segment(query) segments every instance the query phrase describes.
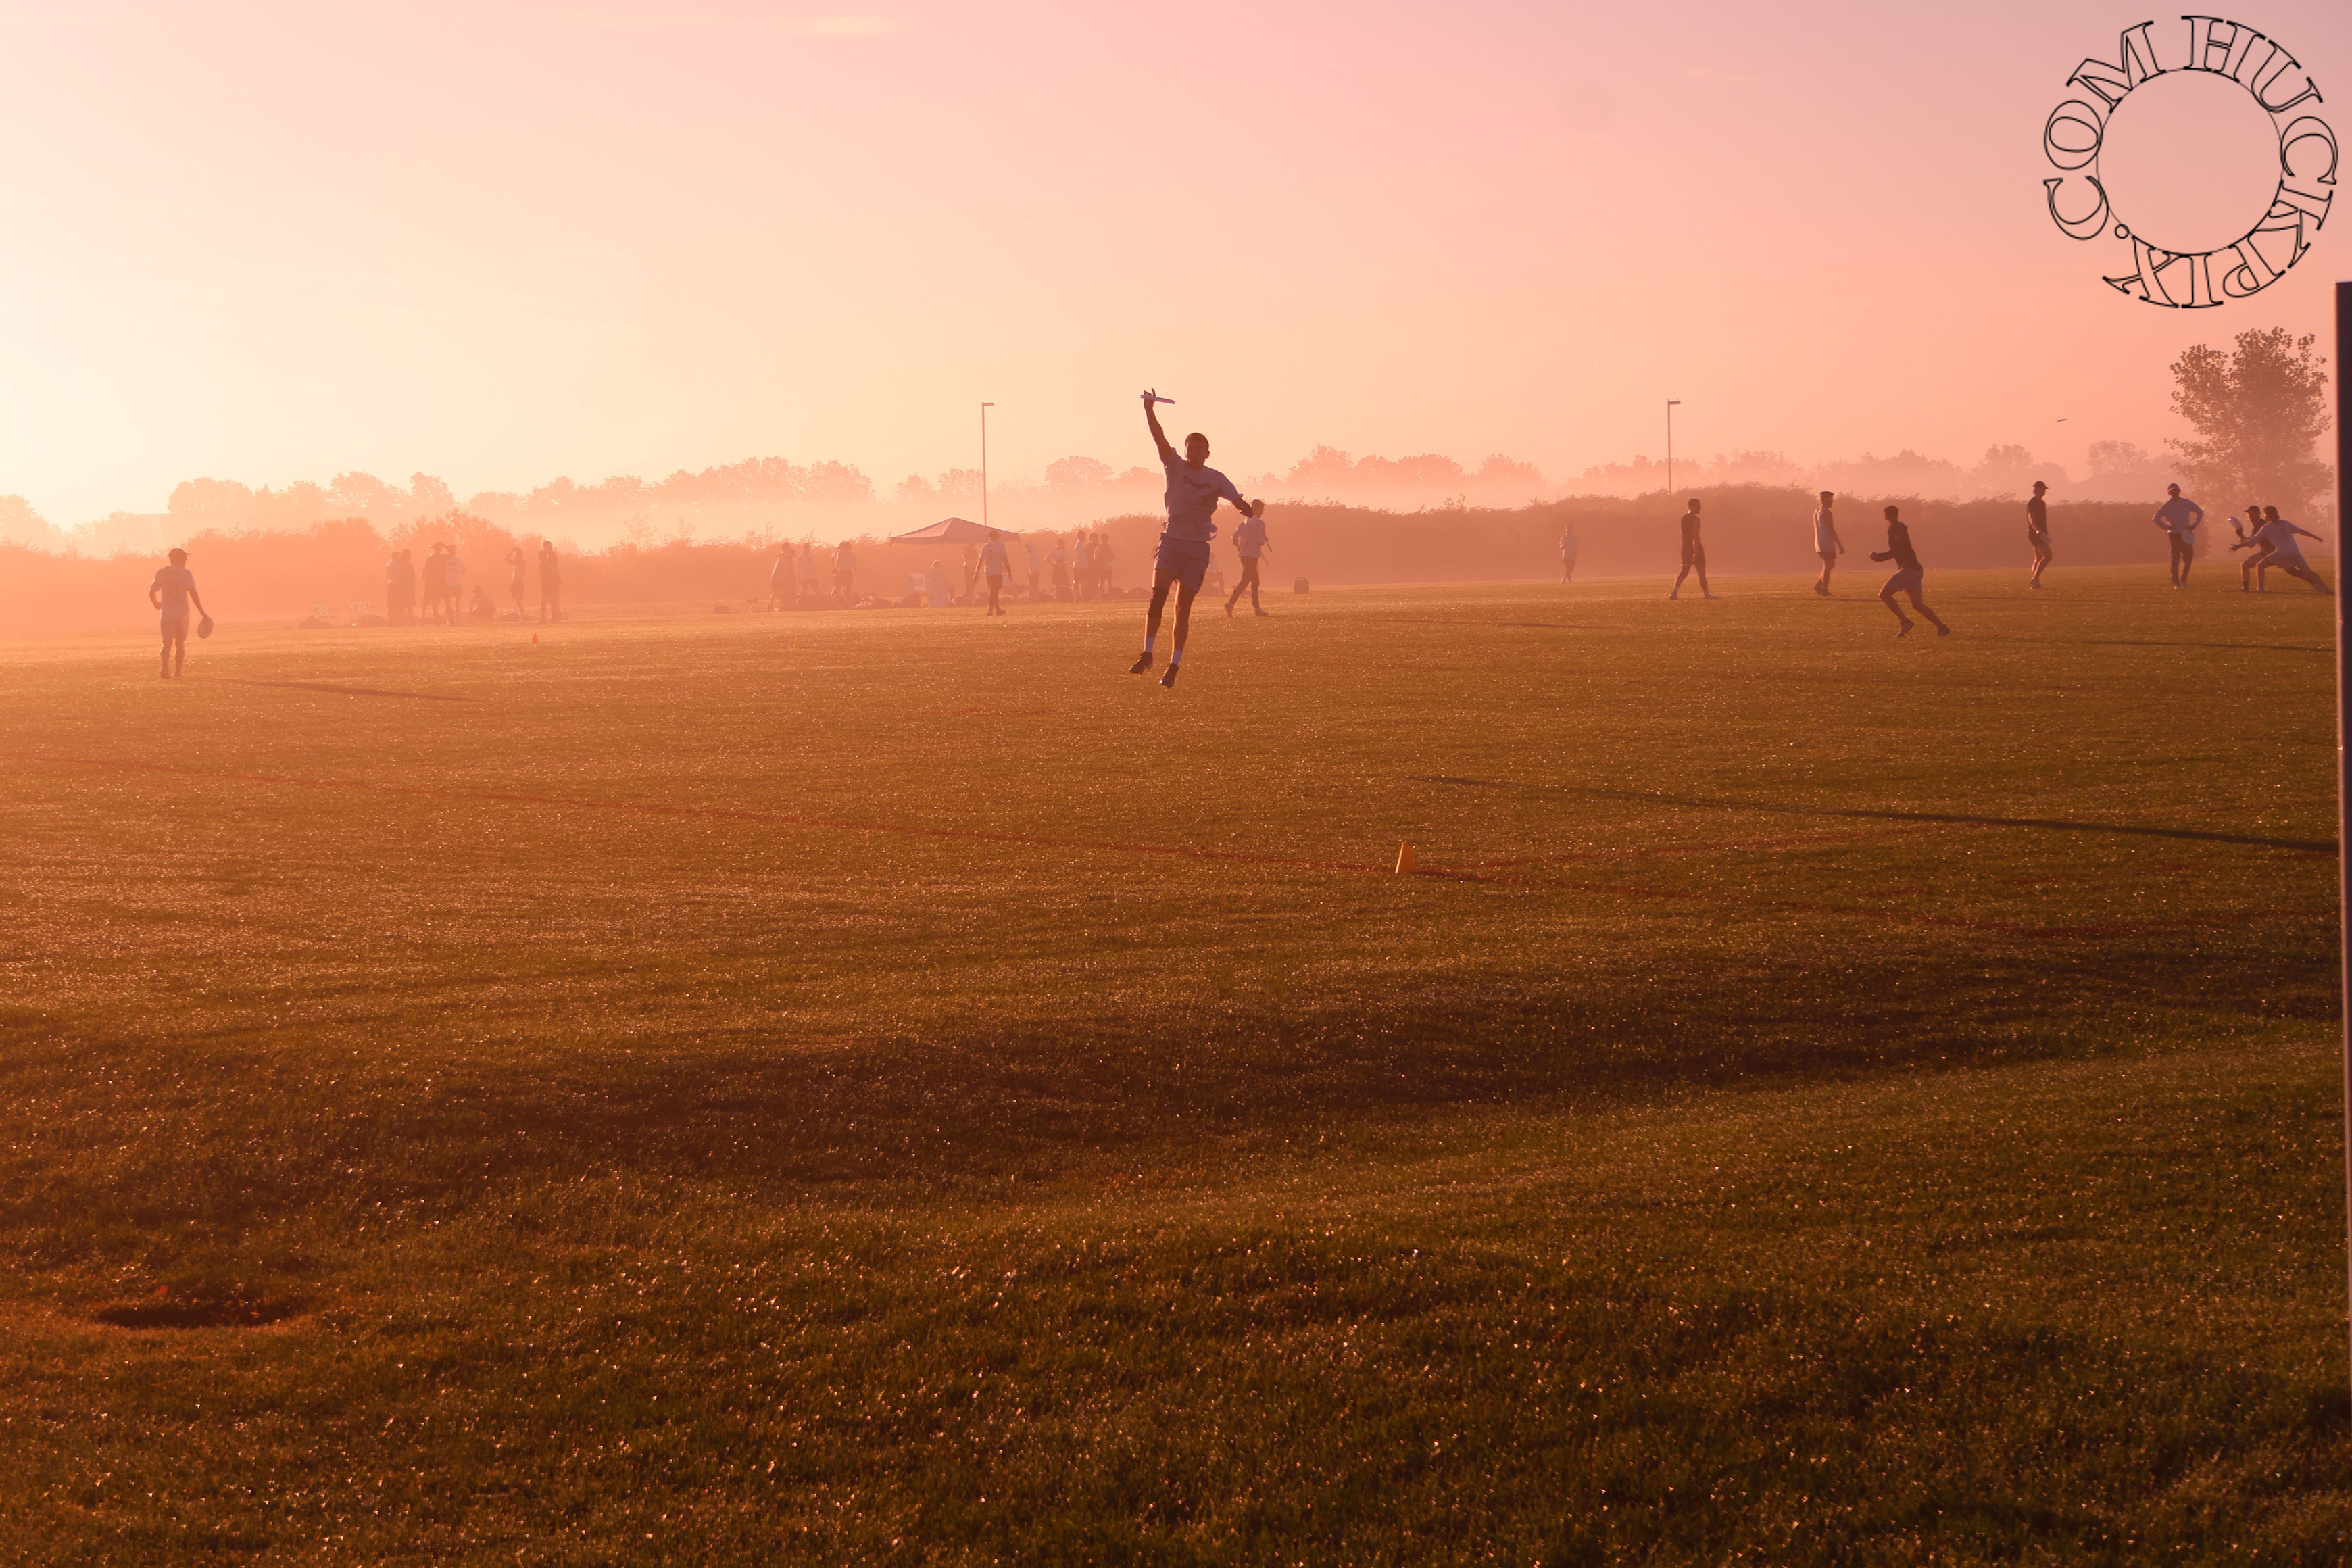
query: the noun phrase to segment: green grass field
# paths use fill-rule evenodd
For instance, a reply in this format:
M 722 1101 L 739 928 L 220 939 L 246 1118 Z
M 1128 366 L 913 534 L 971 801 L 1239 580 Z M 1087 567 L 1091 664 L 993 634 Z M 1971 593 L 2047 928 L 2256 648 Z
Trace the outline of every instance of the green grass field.
M 1860 575 L 1824 605 L 1799 581 L 1732 581 L 1723 602 L 1667 604 L 1653 583 L 1354 591 L 1272 601 L 1273 620 L 1202 618 L 1177 693 L 1129 676 L 1140 606 L 758 616 L 586 615 L 531 646 L 529 628 L 223 632 L 165 684 L 143 637 L 0 646 L 0 1060 L 8 1107 L 0 1197 L 0 1550 L 23 1562 L 1358 1563 L 2342 1562 L 2352 1536 L 2346 1371 L 2330 616 L 2316 596 L 2166 590 L 2156 569 L 1930 576 L 1955 638 L 1900 641 Z

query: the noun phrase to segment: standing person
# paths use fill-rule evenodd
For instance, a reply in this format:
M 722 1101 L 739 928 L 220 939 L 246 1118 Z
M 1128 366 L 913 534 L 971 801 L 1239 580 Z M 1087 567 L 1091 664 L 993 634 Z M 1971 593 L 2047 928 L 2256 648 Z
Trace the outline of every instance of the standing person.
M 1680 518 L 1681 549 L 1681 570 L 1669 595 L 1670 599 L 1678 599 L 1680 585 L 1696 571 L 1705 599 L 1717 599 L 1708 587 L 1704 547 L 1701 536 L 1701 503 L 1697 497 L 1689 498 L 1687 511 Z
M 1812 518 L 1815 552 L 1822 561 L 1821 574 L 1814 588 L 1818 596 L 1831 596 L 1830 584 L 1835 562 L 1843 552 L 1843 547 L 1835 527 L 1833 513 L 1834 492 L 1825 490 L 1818 494 L 1819 505 Z
M 855 604 L 856 555 L 850 542 L 845 539 L 835 549 L 834 565 L 834 596 L 836 602 L 845 605 Z
M 526 570 L 527 558 L 523 545 L 518 541 L 503 560 L 510 568 L 510 595 L 518 623 L 525 619 Z
M 942 560 L 934 559 L 926 579 L 926 604 L 928 607 L 943 607 L 950 603 L 949 577 Z
M 1057 538 L 1049 550 L 1046 559 L 1050 569 L 1054 597 L 1059 602 L 1067 602 L 1070 596 L 1068 563 L 1062 542 Z
M 770 608 L 778 611 L 787 607 L 787 600 L 794 589 L 795 571 L 792 546 L 786 542 L 780 544 L 777 555 L 772 564 L 770 583 Z
M 1090 532 L 1080 531 L 1075 537 L 1073 551 L 1073 572 L 1077 597 L 1082 600 L 1092 598 L 1093 558 Z
M 2026 536 L 2033 556 L 2033 565 L 2029 583 L 2030 588 L 2040 589 L 2042 574 L 2053 557 L 2049 532 L 2045 481 L 2037 480 L 2032 484 L 2033 494 L 2026 503 L 2027 520 Z
M 150 585 L 150 604 L 160 612 L 162 679 L 170 679 L 184 673 L 191 602 L 197 614 L 210 620 L 187 564 L 188 552 L 179 547 L 168 552 L 168 563 L 158 569 Z
M 442 570 L 444 595 L 447 616 L 447 624 L 456 625 L 459 623 L 461 612 L 461 600 L 466 568 L 454 545 L 445 547 Z
M 1565 528 L 1559 543 L 1559 552 L 1562 568 L 1561 584 L 1571 583 L 1580 549 L 1580 541 L 1574 525 L 1570 524 Z
M 1899 520 L 1899 507 L 1888 504 L 1884 512 L 1887 524 L 1888 550 L 1871 554 L 1873 562 L 1894 561 L 1897 569 L 1884 585 L 1880 597 L 1901 624 L 1897 637 L 1907 636 L 1915 625 L 1897 605 L 1895 595 L 1900 591 L 1906 594 L 1922 616 L 1937 626 L 1939 636 L 1951 636 L 1950 628 L 1926 604 L 1923 597 L 1923 567 L 1914 550 L 1906 525 Z
M 2168 500 L 2160 505 L 2154 517 L 2154 525 L 2168 531 L 2170 552 L 2171 586 L 2175 589 L 2185 589 L 2194 554 L 2194 534 L 2205 516 L 2199 504 L 2184 497 L 2178 483 L 2168 485 Z
M 543 540 L 539 554 L 540 580 L 541 598 L 540 620 L 544 623 L 562 620 L 561 599 L 561 570 L 557 552 L 551 540 Z
M 416 586 L 416 573 L 410 560 L 411 552 L 405 548 L 394 551 L 386 567 L 386 619 L 390 625 L 402 626 L 410 624 L 414 620 Z
M 1216 529 L 1213 515 L 1221 498 L 1249 515 L 1256 514 L 1224 474 L 1205 465 L 1211 447 L 1207 437 L 1198 432 L 1189 434 L 1181 458 L 1168 441 L 1155 413 L 1155 395 L 1148 391 L 1141 395 L 1148 424 L 1166 474 L 1165 503 L 1168 521 L 1159 542 L 1144 648 L 1129 673 L 1148 673 L 1152 665 L 1154 647 L 1170 587 L 1179 588 L 1171 660 L 1160 684 L 1171 689 L 1175 684 L 1188 635 L 1191 606 L 1208 566 Z
M 962 586 L 954 602 L 958 604 L 968 604 L 977 601 L 982 569 L 979 549 L 974 545 L 968 543 L 963 546 L 962 574 Z
M 988 540 L 980 551 L 981 569 L 984 574 L 988 592 L 987 615 L 993 616 L 1006 614 L 999 603 L 1003 584 L 1010 574 L 1008 552 L 1001 531 L 992 530 Z
M 1096 554 L 1098 591 L 1107 596 L 1115 596 L 1115 554 L 1109 531 L 1107 528 L 1097 531 Z
M 2273 566 L 2307 583 L 2317 594 L 2329 595 L 2332 591 L 2307 563 L 2296 537 L 2324 538 L 2281 518 L 2275 506 L 2263 508 L 2265 522 L 2255 537 L 2267 542 L 2268 550 L 2257 563 L 2265 571 Z
M 813 539 L 803 542 L 796 562 L 797 603 L 803 608 L 811 608 L 822 600 L 820 568 L 814 554 Z
M 438 624 L 446 587 L 444 547 L 436 542 L 429 547 L 427 561 L 424 564 L 423 603 L 425 621 L 429 624 Z
M 1241 575 L 1225 604 L 1225 611 L 1230 619 L 1242 592 L 1246 590 L 1252 598 L 1255 616 L 1265 616 L 1260 599 L 1260 557 L 1270 550 L 1263 518 L 1265 503 L 1261 500 L 1251 504 L 1244 520 L 1235 530 L 1234 542 L 1242 564 Z
M 1040 557 L 1033 536 L 1024 536 L 1023 541 L 1025 561 L 1026 582 L 1029 600 L 1034 603 L 1039 599 Z

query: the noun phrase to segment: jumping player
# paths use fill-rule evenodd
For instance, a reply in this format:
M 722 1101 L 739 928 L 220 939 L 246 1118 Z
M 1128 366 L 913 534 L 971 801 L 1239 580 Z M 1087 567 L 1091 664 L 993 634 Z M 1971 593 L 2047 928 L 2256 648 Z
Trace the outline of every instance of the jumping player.
M 1812 520 L 1816 552 L 1822 562 L 1821 575 L 1814 588 L 1818 596 L 1829 596 L 1832 575 L 1837 557 L 1843 552 L 1843 546 L 1835 528 L 1833 513 L 1833 491 L 1818 492 L 1819 505 Z
M 2274 567 L 2307 583 L 2316 594 L 2328 595 L 2333 591 L 2308 565 L 2296 537 L 2324 538 L 2281 518 L 2275 507 L 2264 507 L 2264 524 L 2254 536 L 2268 544 L 2268 553 L 2259 559 L 2259 565 L 2265 570 Z
M 183 674 L 191 602 L 198 614 L 209 618 L 186 563 L 188 556 L 185 549 L 174 548 L 168 552 L 168 564 L 157 571 L 150 588 L 151 604 L 161 612 L 162 678 L 168 679 Z
M 1906 525 L 1899 520 L 1899 507 L 1888 504 L 1884 512 L 1887 524 L 1888 550 L 1871 553 L 1874 562 L 1894 561 L 1897 569 L 1884 585 L 1880 597 L 1901 624 L 1897 637 L 1907 636 L 1915 626 L 1896 603 L 1895 594 L 1906 593 L 1922 616 L 1937 626 L 1939 636 L 1951 636 L 1951 630 L 1926 604 L 1922 595 L 1923 567 L 1913 547 Z
M 1147 637 L 1141 655 L 1129 669 L 1134 674 L 1149 673 L 1153 662 L 1153 651 L 1170 587 L 1179 586 L 1171 660 L 1160 684 L 1170 689 L 1174 686 L 1187 638 L 1191 606 L 1201 586 L 1211 558 L 1210 544 L 1217 531 L 1213 517 L 1220 498 L 1255 517 L 1255 513 L 1225 475 L 1206 466 L 1211 443 L 1201 432 L 1189 433 L 1181 458 L 1167 439 L 1155 412 L 1156 395 L 1147 390 L 1142 396 L 1148 425 L 1161 459 L 1167 480 L 1164 499 L 1169 517 L 1156 555 L 1153 590 L 1147 616 Z
M 1005 580 L 1010 574 L 1008 553 L 1001 531 L 992 530 L 988 540 L 980 552 L 981 569 L 985 575 L 988 592 L 987 616 L 1001 616 L 1006 613 L 1001 606 L 1000 598 Z
M 2048 487 L 2045 481 L 2037 480 L 2032 484 L 2033 494 L 2026 503 L 2027 520 L 2026 536 L 2033 556 L 2033 567 L 2028 583 L 2031 588 L 2040 589 L 2043 572 L 2053 557 L 2048 529 L 2048 514 L 2045 494 Z
M 2184 497 L 2178 483 L 2168 485 L 2168 500 L 2157 510 L 2153 523 L 2168 532 L 2170 549 L 2169 562 L 2173 589 L 2185 589 L 2194 555 L 2194 534 L 2204 520 L 2203 510 L 2197 503 Z
M 1681 540 L 1681 570 L 1669 595 L 1669 599 L 1677 599 L 1682 583 L 1696 571 L 1705 599 L 1717 599 L 1708 587 L 1705 553 L 1700 530 L 1701 503 L 1696 497 L 1689 499 L 1688 509 L 1680 520 Z
M 1241 575 L 1225 604 L 1225 613 L 1231 617 L 1240 596 L 1245 589 L 1252 598 L 1255 616 L 1267 616 L 1260 602 L 1260 557 L 1270 549 L 1263 518 L 1265 502 L 1253 502 L 1244 521 L 1235 529 L 1234 542 L 1242 564 Z

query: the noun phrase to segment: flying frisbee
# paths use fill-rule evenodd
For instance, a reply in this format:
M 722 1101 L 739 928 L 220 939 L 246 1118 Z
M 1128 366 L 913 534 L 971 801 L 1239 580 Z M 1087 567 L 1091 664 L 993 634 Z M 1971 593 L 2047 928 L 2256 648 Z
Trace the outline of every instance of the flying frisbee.
M 1155 391 L 1147 389 L 1142 395 L 1148 406 L 1152 404 L 1166 404 L 1173 406 L 1175 400 L 1167 398 L 1159 395 Z

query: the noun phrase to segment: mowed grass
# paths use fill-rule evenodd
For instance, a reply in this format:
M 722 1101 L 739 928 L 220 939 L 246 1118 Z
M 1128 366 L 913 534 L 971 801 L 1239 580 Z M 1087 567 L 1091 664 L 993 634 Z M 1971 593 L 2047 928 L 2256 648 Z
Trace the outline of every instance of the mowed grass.
M 530 627 L 223 633 L 165 684 L 143 638 L 0 647 L 0 1066 L 7 1099 L 0 1239 L 0 1547 L 22 1561 L 1357 1563 L 2341 1561 L 2352 1526 L 2346 1371 L 2330 619 L 2324 600 L 2121 570 L 1929 577 L 1955 638 L 1898 642 L 1865 583 L 1728 582 L 1723 602 L 1670 604 L 1647 582 L 1282 595 L 1271 620 L 1202 618 L 1176 693 L 1130 676 L 1139 605 L 788 616 L 587 615 L 530 644 Z

